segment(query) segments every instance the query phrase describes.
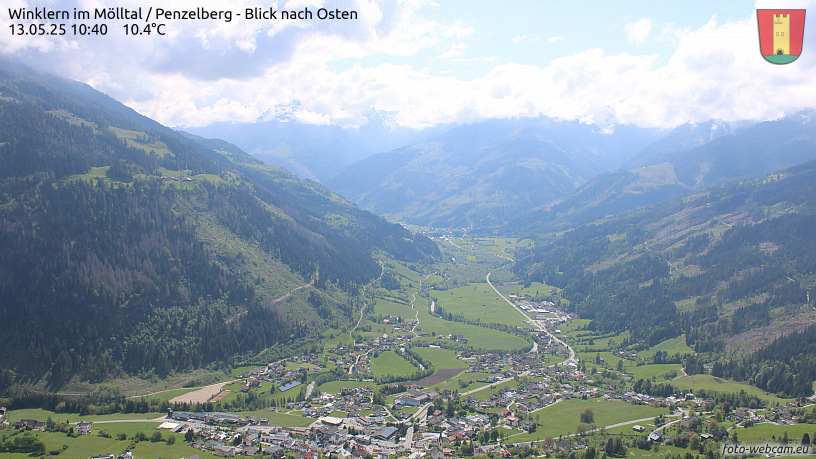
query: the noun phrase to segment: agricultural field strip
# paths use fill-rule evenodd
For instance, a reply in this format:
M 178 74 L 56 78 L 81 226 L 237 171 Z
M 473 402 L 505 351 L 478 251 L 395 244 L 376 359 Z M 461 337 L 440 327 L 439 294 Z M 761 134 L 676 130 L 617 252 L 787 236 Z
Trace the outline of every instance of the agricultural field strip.
M 163 393 L 181 390 L 177 388 L 172 388 L 170 389 L 166 389 L 158 391 L 141 394 L 132 395 L 125 398 L 132 399 L 141 398 L 145 397 L 149 397 Z M 188 389 L 191 391 L 204 388 L 206 386 L 196 386 L 198 387 L 181 388 L 184 389 Z
M 174 398 L 169 401 L 171 403 L 204 403 L 210 400 L 215 395 L 221 392 L 223 387 L 232 384 L 238 380 L 233 380 L 231 381 L 222 382 L 203 387 L 198 390 L 181 395 Z

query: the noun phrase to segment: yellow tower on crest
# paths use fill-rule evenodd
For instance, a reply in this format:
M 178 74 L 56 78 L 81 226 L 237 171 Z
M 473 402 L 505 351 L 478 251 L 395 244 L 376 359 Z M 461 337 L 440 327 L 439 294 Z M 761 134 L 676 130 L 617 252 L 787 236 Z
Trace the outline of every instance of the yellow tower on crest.
M 789 14 L 774 14 L 773 31 L 774 32 L 773 39 L 773 46 L 774 54 L 781 55 L 790 55 L 790 18 Z

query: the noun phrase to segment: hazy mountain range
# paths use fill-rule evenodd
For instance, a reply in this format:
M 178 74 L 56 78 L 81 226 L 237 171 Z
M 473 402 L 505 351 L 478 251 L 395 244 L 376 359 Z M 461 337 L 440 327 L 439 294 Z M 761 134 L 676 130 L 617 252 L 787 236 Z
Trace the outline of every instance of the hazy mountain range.
M 603 128 L 571 121 L 560 121 L 543 118 L 488 120 L 467 125 L 441 126 L 421 131 L 396 128 L 374 111 L 369 124 L 358 130 L 344 130 L 338 127 L 304 125 L 289 121 L 211 126 L 193 130 L 200 135 L 225 137 L 261 159 L 284 166 L 303 176 L 313 177 L 367 210 L 383 215 L 391 220 L 431 227 L 477 229 L 483 231 L 521 230 L 532 225 L 555 225 L 577 223 L 657 203 L 671 197 L 725 181 L 765 174 L 815 158 L 813 112 L 808 111 L 773 121 L 730 123 L 716 120 L 682 125 L 669 131 L 625 126 Z

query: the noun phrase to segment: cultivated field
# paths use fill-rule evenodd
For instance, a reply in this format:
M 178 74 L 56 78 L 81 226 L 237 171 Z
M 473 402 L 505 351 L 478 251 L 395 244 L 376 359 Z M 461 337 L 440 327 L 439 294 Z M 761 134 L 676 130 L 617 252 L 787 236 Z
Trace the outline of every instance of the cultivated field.
M 437 370 L 434 374 L 421 380 L 415 382 L 416 385 L 423 387 L 429 387 L 438 384 L 447 380 L 455 376 L 464 370 L 460 368 L 454 368 L 452 369 L 441 369 Z
M 398 355 L 393 351 L 380 352 L 380 355 L 372 360 L 372 373 L 375 377 L 379 377 L 388 375 L 397 376 L 409 376 L 420 370 L 402 357 Z
M 232 383 L 233 381 L 218 383 L 203 387 L 201 389 L 178 396 L 170 400 L 170 403 L 205 403 L 211 399 L 214 396 L 221 392 L 223 387 Z

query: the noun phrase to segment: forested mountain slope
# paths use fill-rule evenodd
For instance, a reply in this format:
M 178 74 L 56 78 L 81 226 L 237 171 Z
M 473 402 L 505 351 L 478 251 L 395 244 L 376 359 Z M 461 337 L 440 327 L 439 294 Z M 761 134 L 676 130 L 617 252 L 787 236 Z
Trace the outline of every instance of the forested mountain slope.
M 378 251 L 403 260 L 420 261 L 435 257 L 439 249 L 430 241 L 358 208 L 314 182 L 303 181 L 282 169 L 261 164 L 232 145 L 174 133 L 89 88 L 67 91 L 60 86 L 76 88 L 72 82 L 55 83 L 23 69 L 0 69 L 0 333 L 2 381 L 44 379 L 56 389 L 75 376 L 96 382 L 118 373 L 165 375 L 172 371 L 184 371 L 274 346 L 303 340 L 330 324 L 335 327 L 350 320 L 358 288 L 380 274 L 380 265 L 372 256 Z M 285 300 L 274 301 L 294 288 L 311 284 Z
M 809 384 L 792 383 L 794 374 L 816 375 L 811 369 L 806 371 L 794 348 L 777 345 L 779 349 L 794 349 L 785 359 L 775 350 L 772 358 L 781 363 L 776 378 L 761 377 L 761 368 L 737 362 L 763 360 L 767 357 L 743 356 L 767 345 L 776 338 L 803 328 L 816 318 L 813 308 L 816 297 L 816 233 L 812 230 L 816 224 L 816 161 L 812 161 L 754 181 L 729 183 L 683 199 L 676 199 L 622 218 L 588 224 L 563 233 L 540 236 L 534 248 L 518 258 L 514 270 L 520 276 L 563 288 L 562 297 L 569 300 L 569 308 L 592 320 L 590 327 L 607 332 L 630 331 L 629 344 L 651 345 L 683 333 L 697 355 L 687 366 L 687 372 L 701 372 L 704 363 L 720 362 L 719 373 L 749 381 L 766 381 L 759 387 L 799 397 Z

